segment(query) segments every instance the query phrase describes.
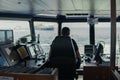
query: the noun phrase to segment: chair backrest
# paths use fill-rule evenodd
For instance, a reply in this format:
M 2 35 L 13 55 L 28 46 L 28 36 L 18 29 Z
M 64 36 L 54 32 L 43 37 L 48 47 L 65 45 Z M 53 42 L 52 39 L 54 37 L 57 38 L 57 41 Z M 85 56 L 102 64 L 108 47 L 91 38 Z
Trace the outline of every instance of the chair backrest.
M 96 47 L 95 55 L 94 60 L 96 60 L 96 62 L 102 63 L 103 59 L 102 61 L 101 55 L 101 52 L 103 52 L 103 45 L 100 43 L 98 43 Z
M 51 60 L 55 63 L 66 64 L 64 63 L 69 64 L 71 63 L 71 64 L 75 63 L 75 55 L 72 44 L 71 45 L 71 41 L 70 37 L 64 36 L 57 36 L 53 42 L 51 46 L 51 51 L 50 60 Z

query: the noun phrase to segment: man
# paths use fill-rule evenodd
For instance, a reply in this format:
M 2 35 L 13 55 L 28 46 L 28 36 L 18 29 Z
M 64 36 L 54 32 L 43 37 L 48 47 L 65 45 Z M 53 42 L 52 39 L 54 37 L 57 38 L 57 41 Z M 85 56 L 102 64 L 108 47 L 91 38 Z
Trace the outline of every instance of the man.
M 56 67 L 58 68 L 59 76 L 59 80 L 74 80 L 74 77 L 76 77 L 76 68 L 79 68 L 80 66 L 81 61 L 79 60 L 81 60 L 79 50 L 78 52 L 78 47 L 74 39 L 71 39 L 69 35 L 70 33 L 70 29 L 68 27 L 64 27 L 62 30 L 62 35 L 58 36 L 56 36 L 51 45 L 51 47 L 49 55 L 48 61 L 51 67 Z
M 73 38 L 72 41 L 74 48 L 76 57 L 75 55 L 76 59 L 77 62 L 76 63 L 76 68 L 79 68 L 81 63 L 81 59 L 79 51 L 77 44 Z M 68 27 L 64 27 L 62 30 L 62 36 L 69 36 L 70 34 L 70 29 Z

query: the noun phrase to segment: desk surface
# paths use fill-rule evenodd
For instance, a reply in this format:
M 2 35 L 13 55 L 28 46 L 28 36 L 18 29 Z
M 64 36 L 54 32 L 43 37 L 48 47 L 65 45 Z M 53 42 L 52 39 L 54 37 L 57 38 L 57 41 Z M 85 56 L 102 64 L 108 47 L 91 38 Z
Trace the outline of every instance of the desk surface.
M 110 66 L 110 62 L 101 62 L 103 63 L 98 65 L 94 62 L 85 62 L 85 65 L 83 66 Z
M 27 71 L 23 73 L 21 72 L 16 71 L 13 69 L 17 69 L 13 67 L 15 66 L 12 67 L 3 67 L 3 71 L 4 69 L 4 68 L 7 70 L 4 72 L 0 72 L 0 80 L 4 80 L 2 79 L 9 80 L 58 80 L 58 72 L 56 68 L 55 69 L 51 68 L 47 68 L 38 70 L 36 71 L 35 69 L 34 73 L 29 73 L 29 70 L 26 70 Z M 21 71 L 21 70 L 23 67 L 19 68 L 20 70 L 19 71 Z M 2 70 L 2 67 L 0 67 L 0 70 Z M 15 71 L 16 72 L 11 72 L 11 71 Z M 26 66 L 26 68 L 24 67 L 26 69 L 28 68 Z M 30 69 L 33 70 L 33 68 Z
M 37 62 L 34 61 L 36 60 L 27 60 L 26 63 L 26 67 L 41 67 L 45 62 L 42 60 L 37 60 Z

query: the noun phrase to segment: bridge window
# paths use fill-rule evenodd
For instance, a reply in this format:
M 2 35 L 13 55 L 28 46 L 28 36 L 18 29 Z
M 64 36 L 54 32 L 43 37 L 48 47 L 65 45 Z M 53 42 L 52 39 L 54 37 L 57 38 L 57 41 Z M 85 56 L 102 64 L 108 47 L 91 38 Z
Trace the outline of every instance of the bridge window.
M 5 29 L 9 30 L 13 30 L 14 38 L 14 44 L 18 39 L 30 34 L 29 22 L 28 21 L 24 21 L 12 20 L 0 20 L 0 30 L 7 30 Z M 31 40 L 31 37 L 29 37 L 28 40 Z
M 95 37 L 96 43 L 100 41 L 104 41 L 105 42 L 104 49 L 104 54 L 108 54 L 110 57 L 110 45 L 111 47 L 110 43 L 111 45 L 110 40 L 111 36 L 110 38 L 111 34 L 111 24 L 108 22 L 103 22 L 105 23 L 101 22 L 103 23 L 99 23 L 95 25 Z M 117 21 L 116 28 L 116 64 L 120 69 L 120 61 L 119 63 L 120 59 L 119 61 L 120 57 L 120 23 L 118 22 Z
M 40 44 L 42 47 L 45 53 L 48 53 L 49 51 L 50 45 L 55 37 L 58 35 L 58 24 L 53 22 L 36 22 L 38 21 L 34 22 L 35 31 L 36 37 L 36 41 L 37 39 L 38 33 L 40 36 L 39 41 L 40 39 Z
M 117 64 L 120 69 L 120 22 L 117 22 L 116 33 L 117 31 L 116 36 L 116 66 Z
M 99 23 L 95 25 L 95 40 L 96 44 L 101 41 L 102 41 L 104 48 L 104 54 L 110 54 L 110 23 L 108 22 L 101 22 L 103 23 Z
M 84 22 L 82 23 L 63 23 L 63 25 L 61 26 L 65 27 L 65 26 L 70 28 L 70 32 L 71 30 L 70 35 L 73 39 L 75 39 L 76 43 L 77 42 L 79 49 L 80 53 L 83 54 L 84 54 L 84 45 L 89 44 L 89 27 L 88 23 Z

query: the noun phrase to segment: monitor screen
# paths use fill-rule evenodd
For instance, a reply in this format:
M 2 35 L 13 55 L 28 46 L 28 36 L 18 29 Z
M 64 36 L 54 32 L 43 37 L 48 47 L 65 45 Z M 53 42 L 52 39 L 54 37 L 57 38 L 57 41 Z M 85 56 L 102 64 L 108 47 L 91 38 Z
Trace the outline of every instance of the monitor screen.
M 6 33 L 6 37 L 7 35 L 6 40 L 8 42 L 13 42 L 14 41 L 13 36 L 13 30 L 7 30 Z
M 94 54 L 94 50 L 95 46 L 93 45 L 85 45 L 85 49 L 84 47 L 85 51 L 84 49 L 85 54 Z
M 28 50 L 29 48 L 31 58 L 35 58 L 35 52 L 33 46 L 28 46 Z
M 0 44 L 5 43 L 5 31 L 4 30 L 0 30 Z
M 21 59 L 25 59 L 25 58 L 29 57 L 29 55 L 25 47 L 26 46 L 19 46 L 21 47 L 17 48 L 17 51 Z
M 0 44 L 11 43 L 15 40 L 14 39 L 13 36 L 14 38 L 13 34 L 13 30 L 0 30 Z
M 2 54 L 6 59 L 9 65 L 13 65 L 17 63 L 18 63 L 19 59 L 19 57 L 13 45 L 14 44 L 9 44 L 1 46 L 1 50 L 3 54 Z
M 1 55 L 4 54 L 0 51 L 0 66 L 9 66 L 7 60 L 5 59 L 6 58 Z

